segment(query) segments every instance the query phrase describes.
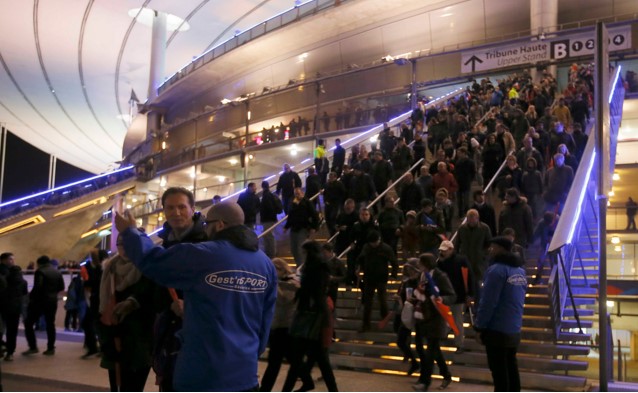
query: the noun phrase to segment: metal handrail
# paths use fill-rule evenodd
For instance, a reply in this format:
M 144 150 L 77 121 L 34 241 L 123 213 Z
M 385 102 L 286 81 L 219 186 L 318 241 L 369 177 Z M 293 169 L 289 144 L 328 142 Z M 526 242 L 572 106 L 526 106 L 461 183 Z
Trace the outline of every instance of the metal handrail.
M 483 192 L 484 196 L 491 187 L 498 177 L 500 173 L 504 168 L 505 167 L 507 162 L 507 158 L 515 153 L 515 149 L 509 152 L 509 153 L 505 158 L 504 160 L 497 170 L 492 178 L 488 183 L 486 187 L 484 188 Z

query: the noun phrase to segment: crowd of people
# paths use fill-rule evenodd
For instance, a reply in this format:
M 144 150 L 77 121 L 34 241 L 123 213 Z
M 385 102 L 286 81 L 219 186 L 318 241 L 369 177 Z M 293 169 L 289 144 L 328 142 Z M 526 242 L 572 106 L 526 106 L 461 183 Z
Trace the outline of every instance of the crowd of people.
M 468 309 L 475 313 L 474 328 L 485 346 L 496 389 L 521 390 L 516 363 L 526 285 L 525 250 L 537 240 L 545 247 L 554 229 L 584 148 L 591 96 L 587 67 L 577 68 L 576 76 L 558 101 L 556 80 L 546 72 L 538 84 L 525 72 L 494 83 L 487 78 L 472 84 L 465 93 L 439 107 L 420 102 L 409 120 L 396 131 L 386 126 L 369 150 L 364 145 L 352 146 L 349 157 L 337 138 L 331 163 L 324 140 L 317 141 L 314 165 L 303 179 L 285 163 L 274 193 L 264 180 L 260 197 L 255 183 L 250 183 L 236 202 L 215 201 L 205 216 L 195 211 L 194 194 L 183 188 L 171 187 L 162 194 L 162 206 L 166 221 L 160 235 L 163 244 L 155 246 L 128 211 L 115 217 L 118 254 L 112 258 L 96 249 L 68 287 L 68 328 L 83 329 L 87 358 L 102 352 L 101 366 L 107 369 L 112 390 L 142 391 L 152 367 L 162 391 L 185 390 L 271 391 L 284 358 L 291 364 L 282 389 L 290 392 L 301 378 L 301 392 L 315 388 L 309 372 L 316 362 L 329 391 L 337 391 L 337 382 L 331 369 L 328 349 L 333 340 L 338 287 L 361 288 L 363 312 L 359 333 L 363 335 L 375 328 L 372 323 L 374 295 L 378 295 L 381 321 L 390 317 L 386 299 L 388 283 L 397 279 L 402 264 L 404 273 L 396 296 L 397 310 L 394 322 L 398 346 L 410 362 L 408 374 L 421 370 L 414 390 L 429 389 L 435 361 L 443 378 L 441 388 L 447 388 L 452 380 L 440 345 L 452 327 L 457 353 L 465 351 L 464 315 Z M 59 291 L 65 290 L 61 275 L 45 255 L 38 259 L 25 324 L 29 356 L 39 352 L 32 330 L 42 315 L 46 320 L 48 340 L 45 355 L 55 355 L 55 329 L 53 325 Z M 18 298 L 26 293 L 26 285 L 10 253 L 0 255 L 0 288 Z M 272 229 L 282 213 L 287 216 L 283 231 L 288 234 L 296 270 L 283 261 Z M 6 324 L 6 361 L 12 360 L 17 326 L 14 307 L 3 304 L 2 317 Z M 257 380 L 257 361 L 269 343 L 268 367 L 261 381 Z M 332 240 L 324 245 L 311 238 L 325 224 Z M 415 333 L 417 356 L 410 350 L 411 332 Z M 261 243 L 254 230 L 257 223 L 264 225 Z M 450 307 L 452 319 L 446 318 L 444 307 Z M 381 204 L 370 205 L 382 193 Z M 482 191 L 493 180 L 493 189 Z

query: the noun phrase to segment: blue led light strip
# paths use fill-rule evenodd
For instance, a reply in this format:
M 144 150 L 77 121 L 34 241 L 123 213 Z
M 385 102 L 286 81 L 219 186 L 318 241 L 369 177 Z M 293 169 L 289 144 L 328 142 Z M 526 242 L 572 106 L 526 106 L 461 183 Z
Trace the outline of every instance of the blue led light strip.
M 134 168 L 132 165 L 127 167 L 119 169 L 114 171 L 99 175 L 58 187 L 17 199 L 7 202 L 0 204 L 0 207 L 2 207 L 18 202 L 26 200 L 51 193 L 57 191 L 61 190 L 65 188 L 81 184 L 85 182 L 94 180 L 108 176 Z
M 621 69 L 621 65 L 618 65 L 616 71 L 616 72 L 613 83 L 611 87 L 610 93 L 608 98 L 608 102 L 610 105 L 613 98 L 617 84 Z
M 574 217 L 575 218 L 571 223 L 569 233 L 569 235 L 567 239 L 567 243 L 571 244 L 572 242 L 574 231 L 578 220 L 582 218 L 581 215 L 581 211 L 584 197 L 587 190 L 588 186 L 587 182 L 589 181 L 594 162 L 595 162 L 596 153 L 593 149 L 591 158 L 588 167 L 585 179 L 587 179 L 587 181 L 583 186 L 580 192 L 576 213 Z

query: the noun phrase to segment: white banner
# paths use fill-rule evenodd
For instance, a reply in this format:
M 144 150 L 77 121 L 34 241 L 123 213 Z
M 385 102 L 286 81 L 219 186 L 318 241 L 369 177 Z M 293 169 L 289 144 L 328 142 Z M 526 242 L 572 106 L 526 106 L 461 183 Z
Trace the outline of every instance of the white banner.
M 462 53 L 461 72 L 468 73 L 506 67 L 515 65 L 532 64 L 539 62 L 553 60 L 561 60 L 567 58 L 593 54 L 595 44 L 594 31 L 585 33 L 544 40 L 538 40 L 527 43 L 521 43 L 495 47 L 483 48 Z M 609 29 L 609 52 L 631 48 L 631 25 L 626 25 Z

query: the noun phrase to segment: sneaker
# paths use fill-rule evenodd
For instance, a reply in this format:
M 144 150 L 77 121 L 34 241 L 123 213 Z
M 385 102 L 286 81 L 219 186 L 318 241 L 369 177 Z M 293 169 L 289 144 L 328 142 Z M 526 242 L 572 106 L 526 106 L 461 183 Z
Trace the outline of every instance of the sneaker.
M 50 348 L 52 349 L 48 349 L 41 354 L 48 356 L 51 356 L 55 354 L 55 348 Z
M 423 383 L 419 382 L 417 383 L 412 385 L 412 389 L 415 391 L 419 392 L 423 392 L 427 391 L 428 386 Z
M 22 351 L 22 355 L 27 356 L 38 353 L 40 351 L 36 348 L 31 348 L 27 350 L 23 352 Z
M 5 358 L 4 356 L 4 361 L 13 361 L 13 354 L 6 354 Z

